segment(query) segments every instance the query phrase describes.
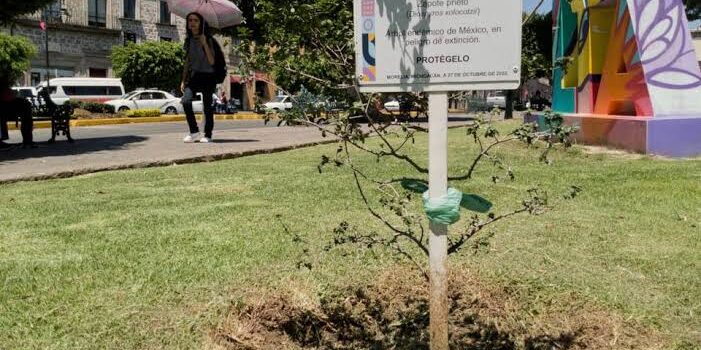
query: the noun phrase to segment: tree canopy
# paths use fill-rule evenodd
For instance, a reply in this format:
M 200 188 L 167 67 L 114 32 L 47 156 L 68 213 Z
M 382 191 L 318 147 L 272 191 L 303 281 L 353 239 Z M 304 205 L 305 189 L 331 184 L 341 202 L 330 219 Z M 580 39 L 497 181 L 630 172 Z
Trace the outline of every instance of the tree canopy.
M 686 7 L 686 11 L 689 21 L 701 20 L 701 0 L 683 0 L 684 4 Z
M 247 19 L 246 25 L 239 30 L 239 35 L 244 38 L 240 47 L 243 56 L 252 67 L 273 73 L 278 84 L 287 89 L 297 92 L 302 85 L 315 93 L 333 94 L 339 84 L 352 84 L 354 71 L 353 14 L 353 0 L 292 0 L 282 5 L 279 1 L 269 0 L 260 0 L 255 2 L 255 15 L 252 21 Z
M 21 76 L 23 72 L 29 69 L 31 59 L 36 53 L 36 49 L 34 45 L 26 39 L 21 37 L 7 35 L 0 32 L 0 85 L 9 85 L 15 82 Z
M 139 87 L 149 88 L 154 87 L 168 91 L 175 89 L 179 86 L 184 62 L 184 52 L 181 44 L 173 42 L 147 42 L 140 44 L 131 43 L 126 46 L 117 46 L 113 48 L 111 57 L 115 73 L 122 81 L 127 91 Z
M 522 46 L 522 79 L 525 83 L 526 80 L 550 76 L 552 64 L 552 13 L 534 14 L 523 27 Z
M 20 1 L 3 1 L 2 6 L 0 6 L 0 24 L 5 24 L 14 20 L 18 16 L 29 13 L 31 13 L 49 4 L 56 0 L 24 0 Z

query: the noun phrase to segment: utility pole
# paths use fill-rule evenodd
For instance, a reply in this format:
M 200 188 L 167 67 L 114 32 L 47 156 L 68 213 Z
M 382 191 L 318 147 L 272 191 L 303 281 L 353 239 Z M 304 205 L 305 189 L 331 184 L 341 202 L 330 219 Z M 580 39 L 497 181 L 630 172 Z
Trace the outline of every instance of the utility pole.
M 50 94 L 50 69 L 49 46 L 49 42 L 48 19 L 47 12 L 46 10 L 42 16 L 42 20 L 40 23 L 40 29 L 44 32 L 45 40 L 45 56 L 46 74 L 47 90 Z
M 45 51 L 46 59 L 47 79 L 47 90 L 48 88 L 50 93 L 50 68 L 49 47 L 49 37 L 48 26 L 46 26 L 45 33 Z
M 44 32 L 45 42 L 45 55 L 46 73 L 47 89 L 51 90 L 50 89 L 50 64 L 49 41 L 49 23 L 61 22 L 63 21 L 62 17 L 63 15 L 70 16 L 67 10 L 63 7 L 64 3 L 63 0 L 59 2 L 60 7 L 57 9 L 52 5 L 48 5 L 43 11 L 42 15 L 42 19 L 40 23 L 40 29 Z

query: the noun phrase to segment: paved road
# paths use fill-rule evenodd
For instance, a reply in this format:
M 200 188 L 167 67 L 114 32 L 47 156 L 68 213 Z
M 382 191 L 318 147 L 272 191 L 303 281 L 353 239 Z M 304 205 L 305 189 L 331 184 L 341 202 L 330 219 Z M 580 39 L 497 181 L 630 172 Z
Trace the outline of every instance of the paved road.
M 64 177 L 107 170 L 166 165 L 233 158 L 244 155 L 285 150 L 316 144 L 331 140 L 323 137 L 317 129 L 309 127 L 277 127 L 273 125 L 264 125 L 263 121 L 249 120 L 215 121 L 214 144 L 184 144 L 182 139 L 186 132 L 185 122 L 175 122 L 144 124 L 130 124 L 72 128 L 72 134 L 76 142 L 72 144 L 67 143 L 61 136 L 56 143 L 50 145 L 43 141 L 49 138 L 50 130 L 45 129 L 35 130 L 35 140 L 39 141 L 37 148 L 27 149 L 16 147 L 0 150 L 0 183 Z M 10 131 L 10 142 L 19 142 L 21 138 L 18 131 Z M 456 125 L 468 123 L 468 119 L 460 117 L 450 123 Z

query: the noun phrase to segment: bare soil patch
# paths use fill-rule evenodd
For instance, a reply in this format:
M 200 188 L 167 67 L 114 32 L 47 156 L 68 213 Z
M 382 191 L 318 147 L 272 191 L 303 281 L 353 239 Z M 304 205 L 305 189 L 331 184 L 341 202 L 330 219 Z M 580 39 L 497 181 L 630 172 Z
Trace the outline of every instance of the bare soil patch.
M 641 159 L 650 156 L 643 154 L 635 153 L 624 150 L 602 146 L 588 145 L 580 145 L 580 146 L 585 154 L 594 155 L 604 155 L 611 156 L 623 159 L 631 159 L 629 160 Z
M 397 268 L 384 274 L 374 283 L 365 286 L 341 288 L 337 293 L 319 298 L 298 295 L 300 291 L 244 291 L 243 302 L 231 306 L 227 315 L 211 333 L 210 338 L 217 346 L 227 349 L 429 349 L 427 283 L 409 269 Z M 449 330 L 451 349 L 654 349 L 663 347 L 663 338 L 655 332 L 625 321 L 622 317 L 591 303 L 579 300 L 572 294 L 555 300 L 520 303 L 518 297 L 507 288 L 487 284 L 464 271 L 451 275 L 449 296 L 451 305 Z

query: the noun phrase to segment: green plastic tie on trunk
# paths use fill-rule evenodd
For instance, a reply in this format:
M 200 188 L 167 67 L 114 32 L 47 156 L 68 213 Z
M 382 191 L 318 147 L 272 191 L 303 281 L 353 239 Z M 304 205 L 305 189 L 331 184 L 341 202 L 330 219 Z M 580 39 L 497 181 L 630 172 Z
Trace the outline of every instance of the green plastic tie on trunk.
M 456 223 L 460 218 L 460 205 L 462 198 L 462 193 L 458 190 L 454 188 L 448 188 L 446 195 L 438 198 L 429 198 L 429 191 L 423 192 L 423 203 L 425 212 L 431 222 L 439 224 L 450 225 Z

